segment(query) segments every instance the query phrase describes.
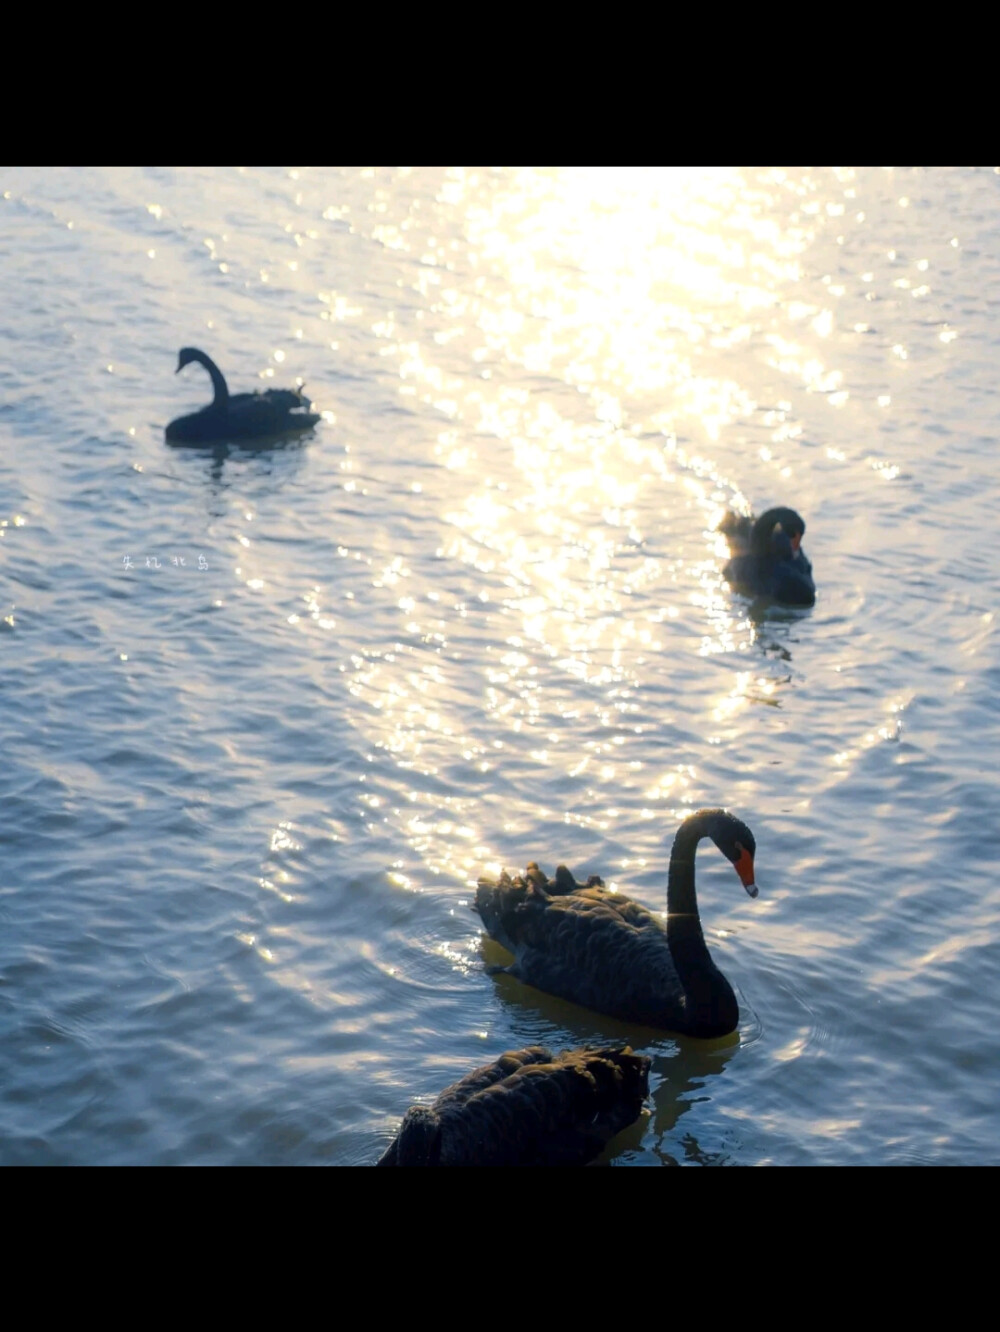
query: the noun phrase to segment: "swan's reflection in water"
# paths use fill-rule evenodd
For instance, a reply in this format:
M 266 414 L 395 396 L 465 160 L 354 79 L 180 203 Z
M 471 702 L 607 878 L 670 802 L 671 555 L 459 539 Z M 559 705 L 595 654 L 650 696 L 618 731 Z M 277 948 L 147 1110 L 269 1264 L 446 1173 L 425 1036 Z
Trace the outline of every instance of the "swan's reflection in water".
M 746 638 L 748 648 L 741 657 L 749 665 L 756 659 L 757 664 L 748 669 L 737 669 L 727 694 L 716 703 L 712 714 L 714 721 L 729 721 L 751 703 L 779 709 L 783 706 L 785 692 L 794 683 L 795 677 L 787 668 L 793 665 L 793 646 L 799 641 L 791 635 L 793 627 L 806 612 L 777 607 L 773 602 L 760 601 L 751 604 L 746 613 L 749 632 Z
M 775 655 L 788 662 L 793 659 L 789 643 L 797 641 L 791 637 L 794 627 L 801 621 L 810 616 L 812 608 L 792 608 L 779 605 L 770 599 L 759 598 L 752 601 L 747 609 L 747 616 L 754 627 L 753 641 L 766 653 Z
M 655 1055 L 651 1073 L 653 1112 L 644 1139 L 643 1146 L 665 1165 L 682 1164 L 675 1153 L 678 1142 L 683 1149 L 683 1161 L 705 1165 L 725 1164 L 727 1152 L 704 1150 L 693 1134 L 687 1133 L 677 1140 L 676 1127 L 682 1116 L 694 1105 L 711 1102 L 711 1082 L 724 1071 L 741 1046 L 739 1033 L 735 1032 L 725 1037 L 709 1041 L 700 1041 L 678 1037 L 672 1055 Z
M 207 475 L 216 489 L 227 489 L 232 482 L 224 477 L 225 462 L 253 464 L 255 475 L 284 477 L 299 470 L 307 444 L 316 438 L 315 428 L 292 436 L 273 436 L 251 442 L 235 443 L 221 441 L 210 446 L 199 446 L 170 442 L 170 454 L 186 464 L 192 464 L 202 471 L 208 463 Z

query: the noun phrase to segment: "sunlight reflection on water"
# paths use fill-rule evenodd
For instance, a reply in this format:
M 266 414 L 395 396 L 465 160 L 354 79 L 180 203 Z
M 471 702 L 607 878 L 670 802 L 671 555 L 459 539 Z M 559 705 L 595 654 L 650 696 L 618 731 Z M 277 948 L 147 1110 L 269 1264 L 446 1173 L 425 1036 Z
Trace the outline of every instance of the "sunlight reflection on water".
M 506 1047 L 633 1037 L 596 1016 L 488 976 L 469 886 L 484 868 L 563 860 L 662 911 L 672 833 L 692 806 L 726 803 L 749 819 L 758 837 L 761 899 L 737 902 L 714 853 L 698 857 L 699 890 L 711 951 L 741 994 L 741 1033 L 725 1050 L 699 1051 L 660 1033 L 639 1033 L 655 1057 L 653 1112 L 616 1158 L 624 1163 L 998 1159 L 983 1108 L 997 1098 L 988 1009 L 997 900 L 984 829 L 1000 814 L 987 740 L 996 723 L 995 421 L 994 172 L 843 169 L 204 170 L 14 171 L 0 201 L 12 246 L 0 260 L 10 315 L 0 423 L 8 438 L 0 538 L 10 589 L 0 611 L 6 688 L 20 703 L 0 720 L 11 843 L 10 932 L 1 961 L 13 1000 L 0 1079 L 10 1128 L 7 1160 L 369 1160 L 406 1105 Z M 180 458 L 163 449 L 162 427 L 201 393 L 172 379 L 177 347 L 194 341 L 215 355 L 237 384 L 306 382 L 324 416 L 313 437 L 285 449 Z M 808 613 L 746 603 L 724 582 L 720 516 L 782 501 L 803 511 L 820 596 Z M 40 1141 L 30 1111 L 53 1105 Z

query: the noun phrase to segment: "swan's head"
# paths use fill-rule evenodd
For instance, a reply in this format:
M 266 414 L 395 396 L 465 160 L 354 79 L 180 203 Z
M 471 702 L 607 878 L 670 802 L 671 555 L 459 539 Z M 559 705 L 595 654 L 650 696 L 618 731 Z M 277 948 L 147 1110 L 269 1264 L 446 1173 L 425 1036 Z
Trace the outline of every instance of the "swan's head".
M 768 510 L 759 517 L 754 524 L 751 539 L 751 548 L 755 554 L 765 555 L 771 553 L 773 546 L 773 539 L 775 532 L 782 532 L 790 543 L 793 555 L 797 555 L 805 529 L 805 522 L 796 511 L 786 507 L 777 507 Z
M 194 361 L 201 362 L 203 355 L 197 348 L 185 347 L 180 350 L 178 364 L 175 373 L 179 372 L 187 365 Z
M 749 896 L 754 899 L 759 893 L 754 880 L 755 873 L 754 862 L 756 847 L 754 835 L 744 822 L 728 811 L 722 809 L 699 811 L 705 820 L 705 831 L 725 857 L 732 863 Z

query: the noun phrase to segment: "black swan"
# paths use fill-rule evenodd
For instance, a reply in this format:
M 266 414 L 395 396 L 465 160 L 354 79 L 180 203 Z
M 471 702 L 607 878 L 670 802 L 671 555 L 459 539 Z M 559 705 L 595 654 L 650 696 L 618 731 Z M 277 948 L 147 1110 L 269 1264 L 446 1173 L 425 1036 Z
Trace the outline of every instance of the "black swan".
M 166 440 L 173 443 L 208 444 L 274 437 L 307 429 L 319 422 L 320 416 L 310 412 L 311 402 L 300 390 L 274 389 L 230 396 L 224 377 L 211 358 L 199 349 L 187 347 L 180 349 L 177 373 L 191 362 L 201 363 L 209 373 L 214 389 L 213 403 L 198 412 L 175 419 L 166 427 Z
M 701 1038 L 725 1036 L 738 1026 L 739 1010 L 732 987 L 713 962 L 703 936 L 696 898 L 694 864 L 698 842 L 707 835 L 734 866 L 750 897 L 757 897 L 754 875 L 755 839 L 747 825 L 723 809 L 703 809 L 685 819 L 675 837 L 670 859 L 666 926 L 643 905 L 598 886 L 599 880 L 568 888 L 573 876 L 562 866 L 550 882 L 533 862 L 524 878 L 503 873 L 497 881 L 480 878 L 475 905 L 488 933 L 516 957 L 511 966 L 490 968 L 490 973 L 503 972 L 537 988 L 609 1016 Z
M 815 605 L 816 593 L 811 564 L 800 546 L 806 523 L 794 509 L 777 507 L 768 510 L 757 519 L 728 512 L 717 529 L 726 536 L 732 556 L 723 569 L 723 575 L 736 591 L 754 596 L 765 596 L 789 605 L 810 606 Z
M 649 1057 L 634 1055 L 628 1046 L 568 1051 L 557 1055 L 538 1045 L 503 1054 L 495 1062 L 477 1069 L 441 1093 L 432 1106 L 414 1106 L 407 1111 L 396 1137 L 376 1164 L 380 1166 L 526 1166 L 584 1165 L 593 1160 L 614 1136 L 637 1119 L 648 1092 Z

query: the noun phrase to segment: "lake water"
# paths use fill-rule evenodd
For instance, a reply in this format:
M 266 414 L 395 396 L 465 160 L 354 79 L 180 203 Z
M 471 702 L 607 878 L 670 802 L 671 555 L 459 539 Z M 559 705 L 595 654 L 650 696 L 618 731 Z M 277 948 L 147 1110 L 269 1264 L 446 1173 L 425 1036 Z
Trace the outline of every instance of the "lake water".
M 642 170 L 16 169 L 0 172 L 0 796 L 0 1164 L 372 1164 L 409 1106 L 510 1047 L 630 1039 L 653 1059 L 651 1111 L 606 1154 L 612 1164 L 1000 1164 L 998 652 L 1000 177 L 994 169 Z M 741 1000 L 740 1032 L 706 1044 L 624 1026 L 491 975 L 471 895 L 480 871 L 565 862 L 663 911 L 670 843 L 684 813 L 708 804 L 731 807 L 756 833 L 759 898 L 752 902 L 709 842 L 698 857 L 699 900 L 708 943 Z M 202 368 L 173 372 L 184 344 L 211 354 L 235 391 L 304 381 L 324 420 L 288 447 L 217 455 L 165 445 L 166 422 L 209 401 Z M 721 580 L 725 549 L 714 529 L 725 508 L 785 504 L 803 513 L 819 597 L 811 612 L 753 608 Z

